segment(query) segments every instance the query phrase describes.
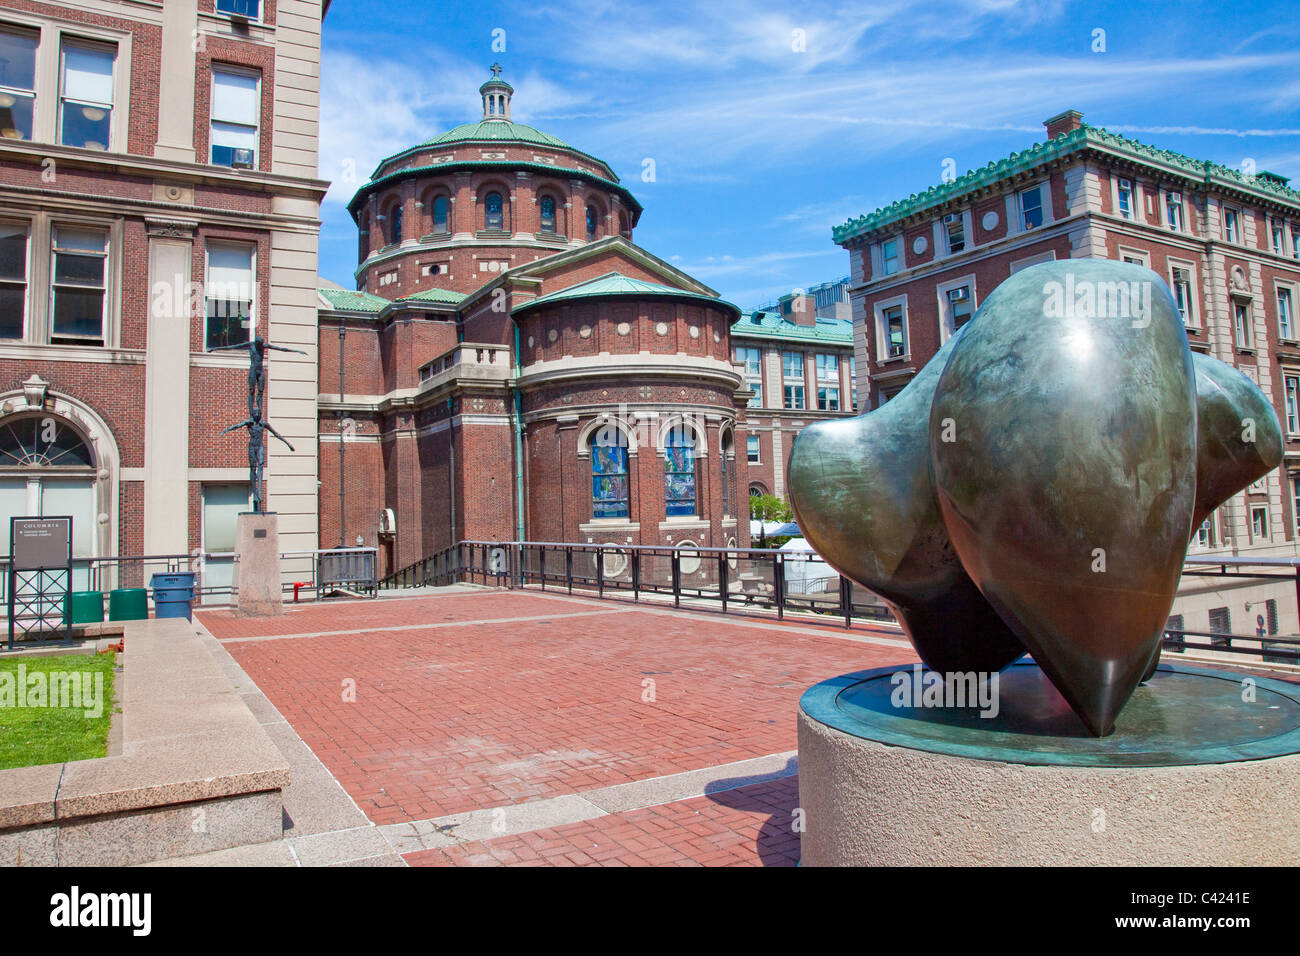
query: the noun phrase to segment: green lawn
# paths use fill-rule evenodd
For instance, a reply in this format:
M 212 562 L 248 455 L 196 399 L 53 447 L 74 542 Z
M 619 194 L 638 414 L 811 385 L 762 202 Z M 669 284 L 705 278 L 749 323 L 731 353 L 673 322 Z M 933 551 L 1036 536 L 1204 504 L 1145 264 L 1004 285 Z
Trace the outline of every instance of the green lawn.
M 114 673 L 116 653 L 88 655 L 82 654 L 0 659 L 0 769 L 46 764 L 106 756 L 108 735 L 114 704 Z

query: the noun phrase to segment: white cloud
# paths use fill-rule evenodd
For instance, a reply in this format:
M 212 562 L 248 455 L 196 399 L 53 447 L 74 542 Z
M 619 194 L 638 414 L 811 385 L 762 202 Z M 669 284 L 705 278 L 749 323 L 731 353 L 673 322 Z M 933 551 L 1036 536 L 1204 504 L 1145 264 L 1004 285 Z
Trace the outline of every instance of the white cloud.
M 793 270 L 784 267 L 798 260 L 825 256 L 829 253 L 826 247 L 814 250 L 801 250 L 760 253 L 746 256 L 709 256 L 685 263 L 676 258 L 671 260 L 680 269 L 690 275 L 704 279 L 750 273 L 760 269 L 776 275 L 790 274 Z

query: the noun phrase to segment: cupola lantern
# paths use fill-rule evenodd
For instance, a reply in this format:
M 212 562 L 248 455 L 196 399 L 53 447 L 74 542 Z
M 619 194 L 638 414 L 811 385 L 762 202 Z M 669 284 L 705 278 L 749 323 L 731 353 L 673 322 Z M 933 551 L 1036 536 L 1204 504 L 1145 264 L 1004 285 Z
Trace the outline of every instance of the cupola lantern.
M 484 121 L 493 120 L 510 121 L 510 101 L 514 89 L 505 81 L 499 78 L 502 68 L 499 63 L 494 63 L 491 68 L 492 78 L 483 84 L 480 88 L 483 104 L 483 117 Z

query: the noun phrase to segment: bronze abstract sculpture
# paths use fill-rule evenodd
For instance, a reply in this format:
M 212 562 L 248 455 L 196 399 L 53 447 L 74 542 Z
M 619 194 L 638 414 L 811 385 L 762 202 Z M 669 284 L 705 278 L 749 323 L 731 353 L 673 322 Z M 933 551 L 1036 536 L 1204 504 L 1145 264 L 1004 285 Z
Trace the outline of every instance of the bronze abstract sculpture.
M 1006 279 L 902 391 L 883 407 L 851 419 L 819 423 L 800 432 L 787 467 L 791 502 L 806 539 L 834 568 L 885 598 L 925 664 L 938 671 L 997 671 L 1028 652 L 1093 735 L 1106 735 L 1135 688 L 1154 668 L 1191 533 L 1216 506 L 1281 463 L 1281 430 L 1273 407 L 1255 384 L 1234 368 L 1189 348 L 1180 314 L 1160 277 L 1140 266 L 1103 260 L 1070 260 L 1030 267 Z
M 265 432 L 269 432 L 281 441 L 293 452 L 294 447 L 267 422 L 263 418 L 264 395 L 266 382 L 265 367 L 265 351 L 269 349 L 307 355 L 303 351 L 270 344 L 258 334 L 249 341 L 232 345 L 215 347 L 212 351 L 245 349 L 249 351 L 248 399 L 249 418 L 221 431 L 223 435 L 239 428 L 247 428 L 249 433 L 248 456 L 253 507 L 253 513 L 262 513 L 262 479 L 265 462 Z

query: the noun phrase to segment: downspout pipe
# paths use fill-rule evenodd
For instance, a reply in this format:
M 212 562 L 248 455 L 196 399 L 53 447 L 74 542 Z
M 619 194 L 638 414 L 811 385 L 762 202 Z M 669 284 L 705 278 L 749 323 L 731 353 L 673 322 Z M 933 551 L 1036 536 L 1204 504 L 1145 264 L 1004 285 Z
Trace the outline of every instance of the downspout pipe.
M 455 504 L 456 488 L 455 478 L 456 474 L 455 444 L 454 439 L 455 429 L 450 427 L 454 407 L 452 397 L 447 397 L 446 402 L 448 413 L 448 422 L 449 466 L 448 470 L 449 484 L 449 548 L 457 545 L 456 528 L 456 508 Z
M 346 411 L 341 408 L 339 413 L 338 456 L 339 506 L 339 549 L 346 545 L 346 534 L 345 530 L 346 514 L 345 481 L 344 477 L 345 467 L 345 421 L 347 417 Z M 345 401 L 344 359 L 345 353 L 346 321 L 340 318 L 338 333 L 339 348 L 338 369 L 338 386 L 340 407 Z
M 512 369 L 514 415 L 513 419 L 515 446 L 515 473 L 514 477 L 515 493 L 515 541 L 524 541 L 524 513 L 523 496 L 524 492 L 523 469 L 523 446 L 522 395 L 518 385 L 520 373 L 520 331 L 517 321 L 512 323 L 514 327 L 514 343 Z

